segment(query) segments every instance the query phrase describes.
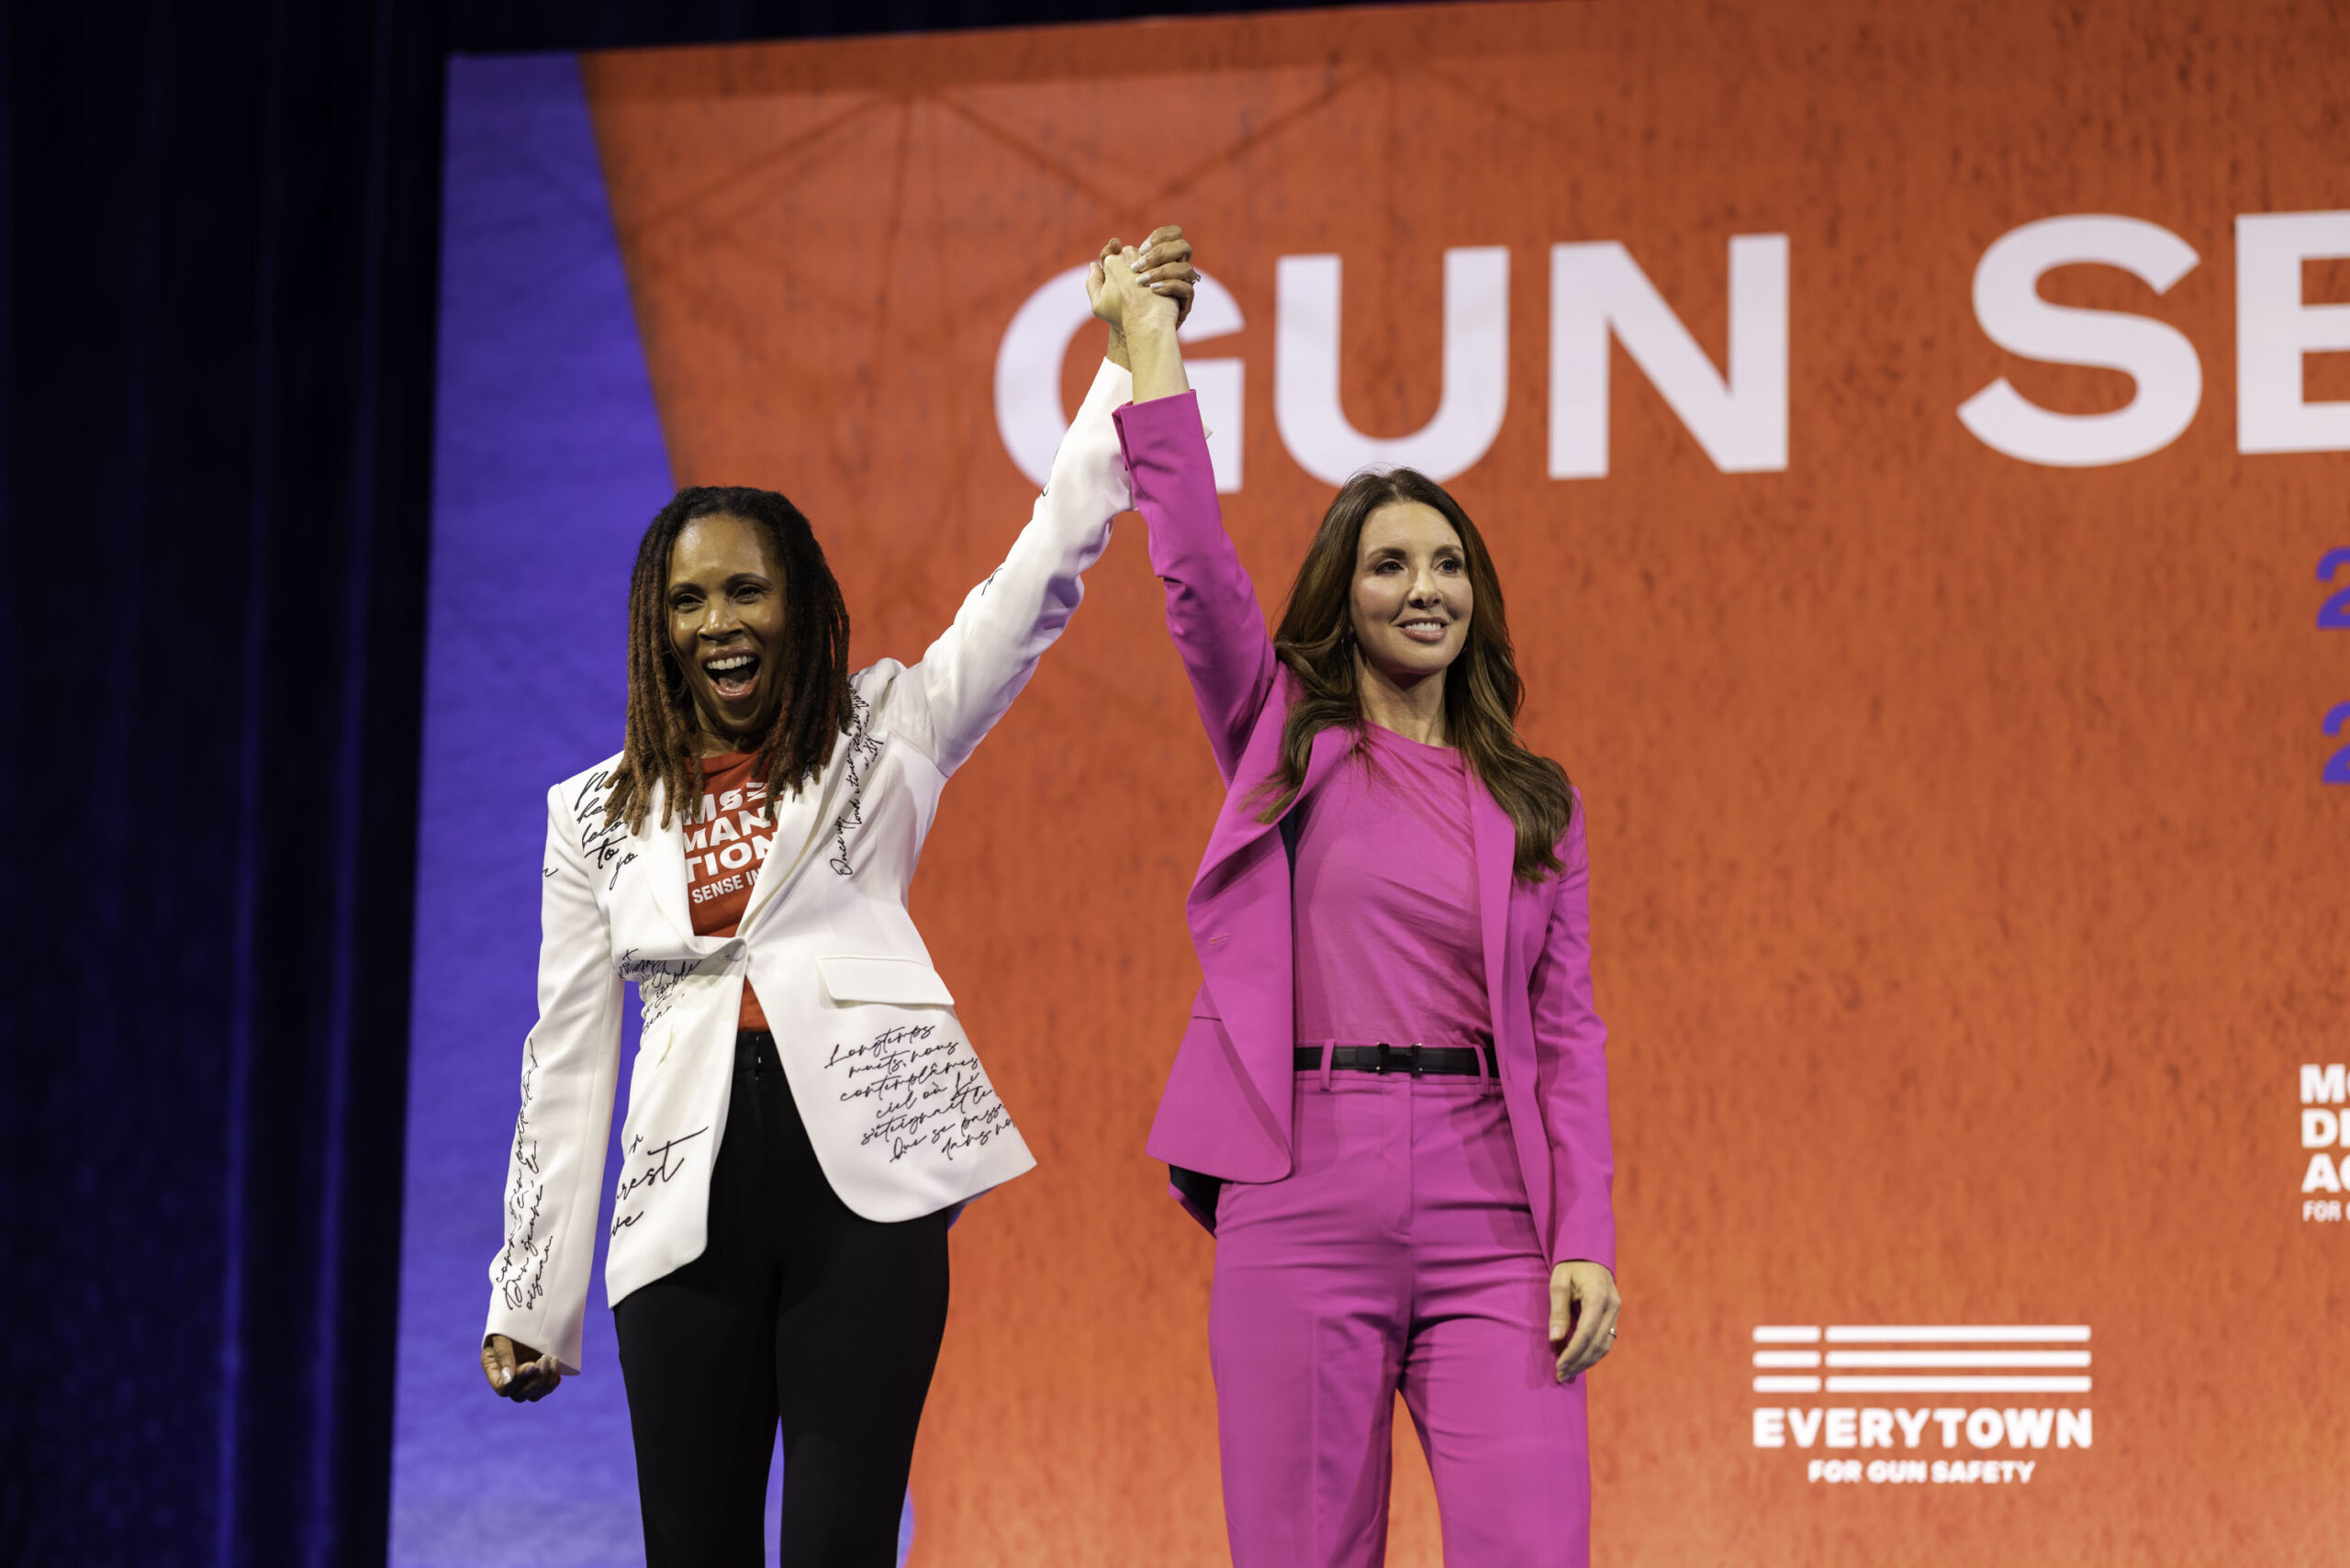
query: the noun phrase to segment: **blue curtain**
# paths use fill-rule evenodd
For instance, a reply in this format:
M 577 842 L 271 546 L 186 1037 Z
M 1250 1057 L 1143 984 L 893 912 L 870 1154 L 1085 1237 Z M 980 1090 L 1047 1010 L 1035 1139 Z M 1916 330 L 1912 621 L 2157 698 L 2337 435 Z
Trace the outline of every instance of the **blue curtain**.
M 1 1356 L 0 1559 L 15 1562 L 315 1562 L 365 1555 L 381 1536 L 403 1079 L 410 847 L 430 408 L 437 59 L 417 19 L 392 4 L 223 7 L 12 5 L 7 12 L 6 576 L 7 946 Z

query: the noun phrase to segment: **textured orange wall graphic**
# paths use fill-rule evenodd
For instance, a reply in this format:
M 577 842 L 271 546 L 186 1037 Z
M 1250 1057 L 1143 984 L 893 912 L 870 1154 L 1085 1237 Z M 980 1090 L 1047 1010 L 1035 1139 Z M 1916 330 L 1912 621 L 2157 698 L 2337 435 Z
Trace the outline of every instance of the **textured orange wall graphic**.
M 1509 248 L 1508 412 L 1493 449 L 1454 485 L 1500 556 L 1531 695 L 1525 725 L 1583 787 L 1591 809 L 1599 997 L 1613 1031 L 1625 1340 L 1594 1384 L 1597 1560 L 1619 1564 L 2333 1562 L 2346 1382 L 2329 1368 L 2350 1272 L 2350 1228 L 2303 1220 L 2295 1072 L 2343 1056 L 2345 790 L 2321 786 L 2326 711 L 2350 697 L 2350 633 L 2315 630 L 2320 557 L 2350 543 L 2350 454 L 2236 450 L 2237 215 L 2350 208 L 2350 17 L 2321 5 L 1483 5 L 588 58 L 586 69 L 621 238 L 677 479 L 776 486 L 809 511 L 849 591 L 859 657 L 915 657 L 1024 520 L 1032 492 L 997 435 L 991 375 L 1004 328 L 1033 289 L 1110 236 L 1181 221 L 1248 324 L 1196 353 L 1244 363 L 1246 478 L 1225 515 L 1272 606 L 1329 491 L 1292 461 L 1274 420 L 1277 257 L 1344 257 L 1343 399 L 1358 428 L 1401 435 L 1438 406 L 1444 249 Z M 1140 1150 L 1196 976 L 1180 910 L 1219 793 L 1130 518 L 1034 685 L 950 790 L 915 895 L 917 918 L 1043 1168 L 979 1204 L 957 1229 L 955 1315 L 916 1468 L 917 1563 L 1224 1561 L 1204 1331 L 1209 1251 Z M 1756 1448 L 1751 1332 L 1757 1324 L 2088 1324 L 2094 1393 L 1957 1401 L 2093 1407 L 2093 1447 L 2040 1452 L 2029 1484 L 1830 1486 L 1806 1478 L 1811 1459 L 1983 1455 Z M 1607 478 L 1548 478 L 1550 246 L 1620 241 L 1718 365 L 1726 352 L 1728 244 L 1742 233 L 1788 236 L 1790 438 L 1784 472 L 1723 474 L 1619 351 Z M 2134 463 L 2060 469 L 2002 456 L 1961 425 L 1957 407 L 1999 375 L 2043 408 L 2088 414 L 2130 402 L 2131 378 L 2004 353 L 1976 322 L 1969 287 L 1985 249 L 2023 222 L 2094 212 L 2143 218 L 2186 241 L 2198 263 L 2164 295 L 2109 266 L 2051 274 L 2045 297 L 2163 320 L 2195 346 L 2203 390 L 2185 434 Z M 1412 1479 L 1393 1560 L 1436 1561 L 1424 1479 Z M 2304 268 L 2310 300 L 2350 300 L 2350 263 Z M 2307 396 L 2350 397 L 2340 356 L 2314 356 Z M 1065 367 L 1072 408 L 1099 340 L 1088 330 Z M 1944 1403 L 1789 1395 L 1787 1406 Z

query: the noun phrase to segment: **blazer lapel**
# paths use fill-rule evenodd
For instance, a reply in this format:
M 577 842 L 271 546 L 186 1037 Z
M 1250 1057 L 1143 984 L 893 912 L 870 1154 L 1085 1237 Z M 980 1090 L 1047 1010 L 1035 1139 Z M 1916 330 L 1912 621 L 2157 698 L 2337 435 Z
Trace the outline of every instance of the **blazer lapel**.
M 1307 767 L 1302 787 L 1280 817 L 1270 823 L 1259 820 L 1262 805 L 1256 782 L 1270 776 L 1279 756 L 1279 735 L 1284 718 L 1270 705 L 1260 722 L 1259 736 L 1270 735 L 1271 745 L 1260 748 L 1252 744 L 1248 762 L 1228 791 L 1207 850 L 1193 880 L 1189 907 L 1200 914 L 1224 883 L 1229 864 L 1264 835 L 1270 833 L 1310 795 L 1353 743 L 1351 729 L 1334 725 L 1318 733 L 1311 744 Z
M 1278 845 L 1277 823 L 1259 822 L 1253 783 L 1238 783 L 1232 788 L 1186 906 L 1203 980 L 1250 1083 L 1286 1147 L 1291 1124 L 1294 1001 L 1291 868 Z M 1300 801 L 1326 777 L 1352 743 L 1351 731 L 1335 726 L 1315 736 Z M 1237 776 L 1245 781 L 1265 778 L 1273 751 L 1251 756 L 1256 765 Z M 1275 748 L 1283 715 L 1270 704 L 1259 725 L 1272 731 Z
M 674 816 L 666 828 L 661 823 L 666 802 L 665 786 L 655 783 L 643 831 L 633 838 L 634 854 L 640 858 L 642 875 L 648 884 L 653 902 L 683 940 L 692 943 L 700 941 L 694 931 L 687 899 L 688 878 L 684 857 L 684 831 L 682 822 Z
M 1307 768 L 1299 793 L 1283 815 L 1312 793 L 1341 758 L 1352 748 L 1356 737 L 1353 730 L 1348 726 L 1334 725 L 1317 734 L 1311 744 Z
M 855 734 L 838 736 L 825 770 L 795 794 L 768 803 L 772 824 L 771 850 L 746 902 L 738 932 L 748 925 L 760 910 L 781 895 L 778 890 L 797 878 L 813 857 L 815 847 L 830 841 L 826 830 L 842 805 L 837 803 L 842 779 L 854 768 L 860 779 L 872 764 L 868 756 L 851 757 L 852 750 L 863 741 L 863 730 Z
M 1514 822 L 1472 772 L 1470 780 L 1472 823 L 1491 1024 L 1511 1133 L 1537 1228 L 1547 1257 L 1551 1255 L 1554 1219 L 1553 1156 L 1539 1101 L 1539 1070 L 1532 1038 L 1516 1022 L 1528 1016 L 1527 977 L 1511 977 L 1506 967 L 1514 948 L 1507 925 L 1512 909 L 1523 905 L 1532 918 L 1545 918 L 1543 900 L 1516 898 L 1513 873 L 1517 836 Z M 1505 997 L 1513 985 L 1518 988 L 1506 1002 Z
M 1496 1042 L 1500 1040 L 1505 1014 L 1502 1001 L 1506 982 L 1507 928 L 1516 843 L 1516 824 L 1472 769 L 1467 770 L 1474 862 L 1491 1021 Z

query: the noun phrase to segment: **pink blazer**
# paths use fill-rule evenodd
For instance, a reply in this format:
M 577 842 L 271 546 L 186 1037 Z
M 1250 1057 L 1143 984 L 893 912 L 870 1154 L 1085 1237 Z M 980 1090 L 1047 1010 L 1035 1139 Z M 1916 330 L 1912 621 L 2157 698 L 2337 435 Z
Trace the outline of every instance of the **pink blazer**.
M 1121 408 L 1114 414 L 1174 637 L 1227 792 L 1187 902 L 1187 918 L 1203 976 L 1147 1148 L 1176 1170 L 1176 1195 L 1213 1231 L 1213 1179 L 1262 1183 L 1290 1173 L 1294 987 L 1290 858 L 1276 823 L 1259 823 L 1253 791 L 1275 768 L 1294 678 L 1278 662 L 1250 582 L 1224 528 L 1196 400 L 1191 394 Z M 1487 792 L 1475 791 L 1472 825 L 1491 1010 L 1503 1093 L 1524 1182 L 1550 1262 L 1586 1259 L 1615 1269 L 1611 1139 L 1606 1103 L 1605 1027 L 1593 1007 L 1586 845 L 1580 799 L 1559 851 L 1564 872 L 1530 884 L 1514 879 L 1515 825 Z M 1315 737 L 1303 793 L 1314 790 L 1348 746 L 1347 732 L 1333 727 Z

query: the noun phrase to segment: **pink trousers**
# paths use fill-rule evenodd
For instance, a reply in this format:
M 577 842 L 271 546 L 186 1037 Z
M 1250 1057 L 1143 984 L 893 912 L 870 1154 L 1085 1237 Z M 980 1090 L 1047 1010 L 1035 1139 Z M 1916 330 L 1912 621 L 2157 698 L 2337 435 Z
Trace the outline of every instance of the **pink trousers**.
M 1477 1078 L 1315 1072 L 1297 1075 L 1292 1174 L 1279 1182 L 1227 1185 L 1219 1202 L 1209 1341 L 1218 1404 L 1224 1494 L 1234 1568 L 1379 1568 L 1386 1545 L 1393 1397 L 1400 1389 L 1432 1470 L 1446 1562 L 1453 1568 L 1584 1568 L 1588 1562 L 1590 1489 L 1583 1384 L 1558 1385 L 1548 1339 L 1548 1277 L 1496 1083 Z

